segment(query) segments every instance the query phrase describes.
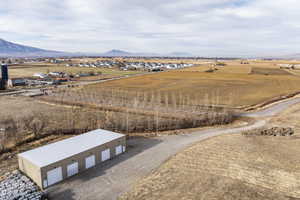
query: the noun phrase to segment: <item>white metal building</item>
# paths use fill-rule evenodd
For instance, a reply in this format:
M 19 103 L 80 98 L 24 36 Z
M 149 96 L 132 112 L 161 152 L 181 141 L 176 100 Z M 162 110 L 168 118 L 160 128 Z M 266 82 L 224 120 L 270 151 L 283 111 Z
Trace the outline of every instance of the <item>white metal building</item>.
M 122 134 L 116 133 L 109 131 L 99 129 L 87 133 L 47 145 L 22 153 L 18 154 L 19 169 L 26 174 L 42 188 L 46 188 L 80 172 L 85 170 L 125 152 L 126 148 L 126 136 Z

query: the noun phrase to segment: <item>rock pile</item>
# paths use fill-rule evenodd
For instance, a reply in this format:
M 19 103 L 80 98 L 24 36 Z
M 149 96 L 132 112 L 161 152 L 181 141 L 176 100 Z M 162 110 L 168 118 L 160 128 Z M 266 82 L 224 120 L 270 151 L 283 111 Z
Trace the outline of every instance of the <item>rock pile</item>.
M 0 199 L 3 200 L 37 200 L 44 199 L 44 193 L 40 191 L 40 190 L 36 184 L 34 183 L 28 178 L 22 174 L 17 170 L 13 172 L 6 174 L 6 178 L 2 181 L 0 183 Z
M 250 131 L 244 132 L 243 131 L 243 135 L 250 136 L 250 135 L 261 136 L 290 136 L 294 134 L 294 130 L 293 129 L 288 127 L 289 128 L 279 127 L 271 127 L 273 128 L 258 129 Z

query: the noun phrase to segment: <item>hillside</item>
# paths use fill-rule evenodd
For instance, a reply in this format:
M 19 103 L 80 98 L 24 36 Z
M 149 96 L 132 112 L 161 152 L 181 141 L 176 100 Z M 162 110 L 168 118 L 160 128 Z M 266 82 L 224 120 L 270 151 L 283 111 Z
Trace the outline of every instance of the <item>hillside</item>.
M 0 56 L 5 57 L 12 57 L 16 56 L 19 57 L 34 56 L 32 57 L 39 56 L 57 56 L 69 54 L 67 53 L 56 51 L 42 49 L 29 46 L 22 45 L 7 41 L 0 38 Z
M 111 50 L 102 54 L 102 56 L 114 56 L 112 57 L 117 56 L 129 56 L 133 55 L 132 53 L 120 50 L 112 49 L 114 50 Z

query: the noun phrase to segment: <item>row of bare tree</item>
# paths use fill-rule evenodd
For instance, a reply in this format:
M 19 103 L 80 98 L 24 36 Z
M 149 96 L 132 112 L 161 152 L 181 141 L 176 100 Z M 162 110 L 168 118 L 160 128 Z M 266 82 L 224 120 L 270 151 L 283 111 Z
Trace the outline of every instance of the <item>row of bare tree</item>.
M 100 90 L 88 92 L 76 89 L 77 90 L 60 90 L 47 97 L 43 97 L 43 100 L 56 102 L 65 105 L 61 107 L 61 112 L 54 113 L 42 111 L 32 113 L 19 118 L 9 117 L 4 120 L 0 121 L 0 128 L 4 127 L 5 131 L 0 134 L 0 151 L 4 151 L 20 144 L 54 134 L 78 134 L 87 131 L 100 128 L 129 134 L 139 132 L 154 132 L 190 128 L 220 124 L 226 124 L 232 122 L 233 118 L 233 114 L 230 110 L 212 105 L 206 95 L 207 103 L 204 105 L 198 104 L 197 99 L 180 94 L 176 95 L 151 92 L 152 93 L 134 93 L 126 91 L 114 90 Z

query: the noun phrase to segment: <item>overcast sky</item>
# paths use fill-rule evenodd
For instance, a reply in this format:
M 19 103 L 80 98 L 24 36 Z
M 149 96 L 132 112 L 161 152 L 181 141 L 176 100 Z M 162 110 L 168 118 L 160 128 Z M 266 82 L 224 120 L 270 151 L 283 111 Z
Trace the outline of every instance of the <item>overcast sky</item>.
M 152 52 L 157 53 L 180 52 L 189 52 L 195 55 L 204 56 L 276 55 L 300 53 L 300 0 L 294 0 L 8 0 L 0 0 L 0 38 L 19 43 L 47 49 L 75 52 L 103 52 L 112 49 L 120 49 L 135 52 Z

